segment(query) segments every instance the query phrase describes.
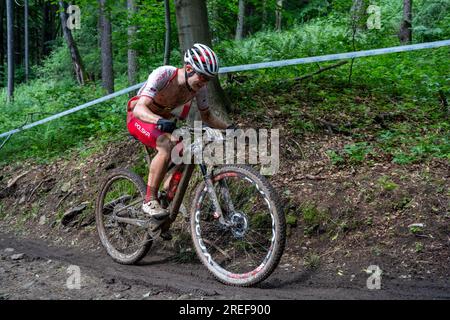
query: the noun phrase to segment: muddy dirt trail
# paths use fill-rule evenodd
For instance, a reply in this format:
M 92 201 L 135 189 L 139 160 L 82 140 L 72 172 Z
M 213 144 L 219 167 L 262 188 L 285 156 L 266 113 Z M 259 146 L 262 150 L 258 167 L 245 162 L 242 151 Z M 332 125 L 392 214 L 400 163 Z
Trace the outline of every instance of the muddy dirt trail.
M 428 280 L 402 279 L 382 276 L 381 289 L 372 291 L 367 288 L 367 275 L 346 279 L 318 270 L 289 272 L 280 267 L 264 282 L 253 288 L 237 288 L 223 285 L 216 281 L 200 263 L 175 263 L 163 252 L 158 252 L 158 248 L 152 248 L 147 256 L 138 265 L 126 266 L 114 263 L 102 249 L 94 251 L 83 251 L 79 249 L 53 246 L 39 240 L 21 239 L 11 235 L 0 233 L 0 299 L 206 299 L 252 299 L 256 300 L 265 299 L 269 300 L 276 299 L 450 299 L 450 282 L 441 280 L 434 281 Z M 79 266 L 81 278 L 80 289 L 69 289 L 67 282 L 72 273 L 70 266 Z M 75 282 L 68 281 L 73 286 Z

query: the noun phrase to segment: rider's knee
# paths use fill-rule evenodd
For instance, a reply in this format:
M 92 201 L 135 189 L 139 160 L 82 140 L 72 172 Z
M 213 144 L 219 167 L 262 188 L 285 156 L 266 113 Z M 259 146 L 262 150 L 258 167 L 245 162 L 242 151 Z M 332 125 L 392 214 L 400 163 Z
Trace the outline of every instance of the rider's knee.
M 170 156 L 171 152 L 175 145 L 175 144 L 169 137 L 165 135 L 161 135 L 157 140 L 157 147 L 158 153 L 165 155 Z

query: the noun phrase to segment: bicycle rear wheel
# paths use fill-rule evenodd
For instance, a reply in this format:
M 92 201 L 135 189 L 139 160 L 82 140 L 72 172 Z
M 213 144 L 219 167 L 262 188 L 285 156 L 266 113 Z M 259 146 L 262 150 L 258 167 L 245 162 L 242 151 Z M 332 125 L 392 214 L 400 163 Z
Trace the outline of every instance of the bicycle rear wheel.
M 223 224 L 214 215 L 214 207 L 209 197 L 206 185 L 203 181 L 197 188 L 191 210 L 191 230 L 195 249 L 201 261 L 218 280 L 228 285 L 243 286 L 255 285 L 268 277 L 278 265 L 285 246 L 286 232 L 285 217 L 277 195 L 270 183 L 254 169 L 247 166 L 227 165 L 215 170 L 212 180 L 225 219 L 230 225 Z
M 117 217 L 128 218 L 145 220 L 146 218 L 141 209 L 146 192 L 145 184 L 141 177 L 128 170 L 122 169 L 116 169 L 105 179 L 97 199 L 95 215 L 96 221 L 96 225 L 99 237 L 104 247 L 113 260 L 122 264 L 133 264 L 137 262 L 146 255 L 152 244 L 152 240 L 146 229 L 146 228 L 126 223 L 119 222 L 113 218 Z

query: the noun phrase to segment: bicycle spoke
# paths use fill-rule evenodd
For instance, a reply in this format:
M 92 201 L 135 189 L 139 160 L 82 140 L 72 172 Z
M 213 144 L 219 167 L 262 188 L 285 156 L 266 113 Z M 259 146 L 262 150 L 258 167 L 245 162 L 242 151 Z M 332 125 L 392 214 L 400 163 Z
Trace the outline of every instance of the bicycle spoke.
M 211 200 L 208 190 L 200 189 L 195 201 L 198 209 L 195 210 L 192 219 L 192 229 L 197 250 L 204 264 L 217 278 L 226 283 L 237 285 L 251 285 L 264 279 L 271 273 L 278 263 L 284 248 L 285 230 L 284 216 L 280 216 L 281 212 L 277 196 L 273 194 L 271 185 L 260 175 L 248 166 L 225 166 L 215 174 L 214 190 L 223 213 L 223 218 L 214 218 L 215 209 Z M 205 243 L 196 243 L 197 239 L 202 239 Z
M 105 235 L 109 240 L 111 246 L 121 253 L 127 255 L 132 254 L 148 242 L 146 229 L 144 228 L 115 220 L 115 217 L 138 220 L 143 214 L 140 208 L 142 201 L 142 196 L 133 181 L 125 178 L 120 178 L 113 181 L 109 186 L 109 188 L 105 194 L 104 203 L 102 211 L 103 215 L 103 221 L 106 233 Z

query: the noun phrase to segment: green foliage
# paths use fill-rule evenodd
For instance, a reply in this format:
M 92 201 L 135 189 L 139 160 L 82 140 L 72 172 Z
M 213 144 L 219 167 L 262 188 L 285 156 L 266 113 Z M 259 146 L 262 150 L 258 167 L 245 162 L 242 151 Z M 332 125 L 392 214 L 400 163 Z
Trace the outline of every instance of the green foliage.
M 238 83 L 221 81 L 239 113 L 252 116 L 259 123 L 272 126 L 265 105 L 276 106 L 281 113 L 284 125 L 295 135 L 324 130 L 321 120 L 336 124 L 338 129 L 353 138 L 342 150 L 331 150 L 327 152 L 333 165 L 359 165 L 376 156 L 383 156 L 395 163 L 404 165 L 426 161 L 433 158 L 450 159 L 448 112 L 445 102 L 450 94 L 448 47 L 436 49 L 355 59 L 350 80 L 348 64 L 298 83 L 289 80 L 317 71 L 320 65 L 312 64 L 232 74 L 245 80 Z M 207 2 L 210 28 L 212 32 L 214 49 L 219 53 L 222 66 L 227 66 L 351 51 L 399 45 L 397 34 L 402 14 L 402 2 L 386 0 L 368 1 L 381 7 L 382 28 L 378 30 L 363 30 L 357 33 L 354 44 L 349 26 L 351 0 L 339 0 L 285 1 L 283 12 L 283 32 L 274 32 L 275 0 L 268 0 L 264 9 L 261 1 L 249 0 L 246 18 L 246 38 L 238 43 L 234 41 L 238 1 L 213 0 Z M 74 81 L 70 56 L 64 40 L 60 38 L 50 45 L 52 49 L 51 55 L 32 69 L 33 78 L 27 85 L 17 84 L 14 103 L 0 105 L 0 131 L 4 132 L 24 124 L 28 114 L 34 113 L 31 122 L 62 111 L 104 95 L 99 83 L 100 71 L 97 24 L 98 6 L 97 1 L 79 0 L 78 4 L 82 11 L 82 29 L 72 31 L 86 69 L 94 82 L 81 88 Z M 83 150 L 87 141 L 98 141 L 99 146 L 121 137 L 126 133 L 125 120 L 126 95 L 108 102 L 18 134 L 14 135 L 1 151 L 0 166 L 6 162 L 32 157 L 44 162 L 62 154 L 69 156 L 73 149 Z M 129 43 L 137 51 L 140 67 L 138 81 L 144 81 L 151 70 L 160 65 L 163 57 L 164 21 L 163 1 L 146 1 L 138 3 L 138 14 L 128 15 L 125 1 L 115 2 L 109 1 L 108 6 L 111 14 L 116 89 L 127 87 L 127 52 Z M 448 0 L 413 1 L 414 42 L 440 40 L 450 38 L 450 13 Z M 170 1 L 172 16 L 172 65 L 179 65 L 181 56 L 178 47 L 174 2 Z M 129 38 L 127 30 L 131 24 L 139 27 L 135 37 Z M 19 65 L 16 76 L 21 80 L 25 70 Z M 381 123 L 377 121 L 377 116 L 389 114 Z M 6 102 L 6 92 L 1 90 L 0 99 Z M 321 62 L 320 67 L 329 65 Z
M 358 165 L 363 163 L 366 159 L 368 155 L 373 154 L 373 147 L 368 144 L 369 143 L 363 142 L 358 142 L 356 143 L 348 144 L 344 146 L 343 150 L 328 150 L 327 154 L 332 164 L 338 166 L 346 164 L 351 165 Z
M 245 77 L 245 81 L 228 85 L 227 89 L 240 112 L 252 114 L 260 123 L 267 112 L 275 107 L 279 109 L 285 119 L 284 127 L 296 135 L 321 130 L 323 120 L 337 125 L 339 129 L 352 135 L 356 139 L 341 150 L 328 150 L 328 155 L 333 165 L 362 164 L 373 157 L 383 156 L 398 164 L 407 164 L 426 161 L 432 158 L 450 159 L 448 112 L 443 99 L 448 99 L 450 92 L 448 48 L 443 48 L 379 56 L 355 60 L 352 70 L 352 77 L 349 83 L 349 68 L 344 66 L 314 77 L 309 81 L 295 83 L 288 80 L 316 71 L 318 66 L 312 64 L 254 71 L 246 78 L 244 73 L 235 75 Z M 240 42 L 223 41 L 216 46 L 226 66 L 350 51 L 353 47 L 349 30 L 349 11 L 352 1 L 333 1 L 333 11 L 323 17 L 317 17 L 283 32 L 262 31 Z M 382 30 L 366 30 L 358 33 L 354 46 L 359 50 L 400 45 L 397 34 L 402 12 L 402 3 L 384 0 L 370 3 L 381 6 L 382 12 Z M 429 14 L 434 17 L 430 22 L 447 26 L 439 38 L 433 40 L 449 38 L 448 22 L 450 11 L 442 9 L 439 14 L 431 8 L 437 5 L 444 9 L 442 0 L 435 4 L 414 1 L 417 22 L 424 15 Z M 389 115 L 381 123 L 377 120 L 379 115 Z M 367 135 L 375 137 L 369 141 L 364 140 Z M 265 103 L 258 103 L 255 96 Z M 267 109 L 262 106 L 270 104 Z
M 193 250 L 192 243 L 190 233 L 183 230 L 177 230 L 177 232 L 173 234 L 173 238 L 170 244 L 172 248 L 176 251 L 170 259 L 178 263 L 192 263 L 198 261 L 198 259 L 194 249 Z
M 305 228 L 304 230 L 305 234 L 310 235 L 320 227 L 324 227 L 327 223 L 329 219 L 329 215 L 328 211 L 318 208 L 315 203 L 310 202 L 306 202 L 301 205 L 301 210 L 303 218 L 305 224 Z
M 414 249 L 416 253 L 421 253 L 423 251 L 424 247 L 423 243 L 419 242 L 415 242 L 414 246 L 416 247 Z
M 303 263 L 306 268 L 310 270 L 314 270 L 318 268 L 320 265 L 320 256 L 314 253 L 310 253 L 306 254 L 304 259 L 304 263 Z
M 414 36 L 418 42 L 425 42 L 439 40 L 448 35 L 450 27 L 450 17 L 449 13 L 450 9 L 450 2 L 447 0 L 436 0 L 430 1 L 420 0 L 412 2 L 414 6 L 413 23 L 413 32 Z
M 297 225 L 297 216 L 296 216 L 292 214 L 288 214 L 286 217 L 286 224 L 293 227 Z
M 387 177 L 388 176 L 382 176 L 378 181 L 379 185 L 386 191 L 392 191 L 398 188 L 398 185 Z
M 5 161 L 25 159 L 31 157 L 39 161 L 47 161 L 53 157 L 63 155 L 69 156 L 70 148 L 83 149 L 86 141 L 95 140 L 102 144 L 115 139 L 126 132 L 125 123 L 125 107 L 127 97 L 123 96 L 107 103 L 100 104 L 25 131 L 15 134 L 1 150 L 2 155 L 0 165 Z M 17 88 L 14 102 L 0 107 L 0 131 L 4 132 L 55 114 L 102 96 L 103 90 L 94 84 L 80 87 L 72 80 L 42 80 L 34 80 L 31 85 L 21 85 Z M 4 90 L 0 95 L 0 99 L 6 100 Z
M 423 232 L 423 228 L 421 226 L 417 225 L 413 225 L 409 227 L 409 230 L 412 234 L 417 235 L 422 234 Z
M 327 153 L 328 157 L 329 155 L 330 160 L 333 165 L 340 165 L 344 163 L 344 157 L 340 156 L 336 151 L 332 150 L 328 150 Z
M 333 1 L 321 0 L 313 0 L 311 1 L 307 1 L 306 3 L 300 12 L 299 16 L 299 20 L 303 22 L 308 21 L 314 18 L 327 15 L 331 10 Z
M 366 157 L 372 150 L 370 146 L 365 142 L 361 142 L 357 143 L 351 144 L 344 146 L 344 151 L 348 156 L 349 162 L 352 164 L 358 164 L 363 162 Z
M 270 216 L 264 213 L 260 213 L 258 214 L 253 214 L 251 217 L 251 225 L 255 227 L 256 228 L 263 228 L 270 224 L 271 220 Z

